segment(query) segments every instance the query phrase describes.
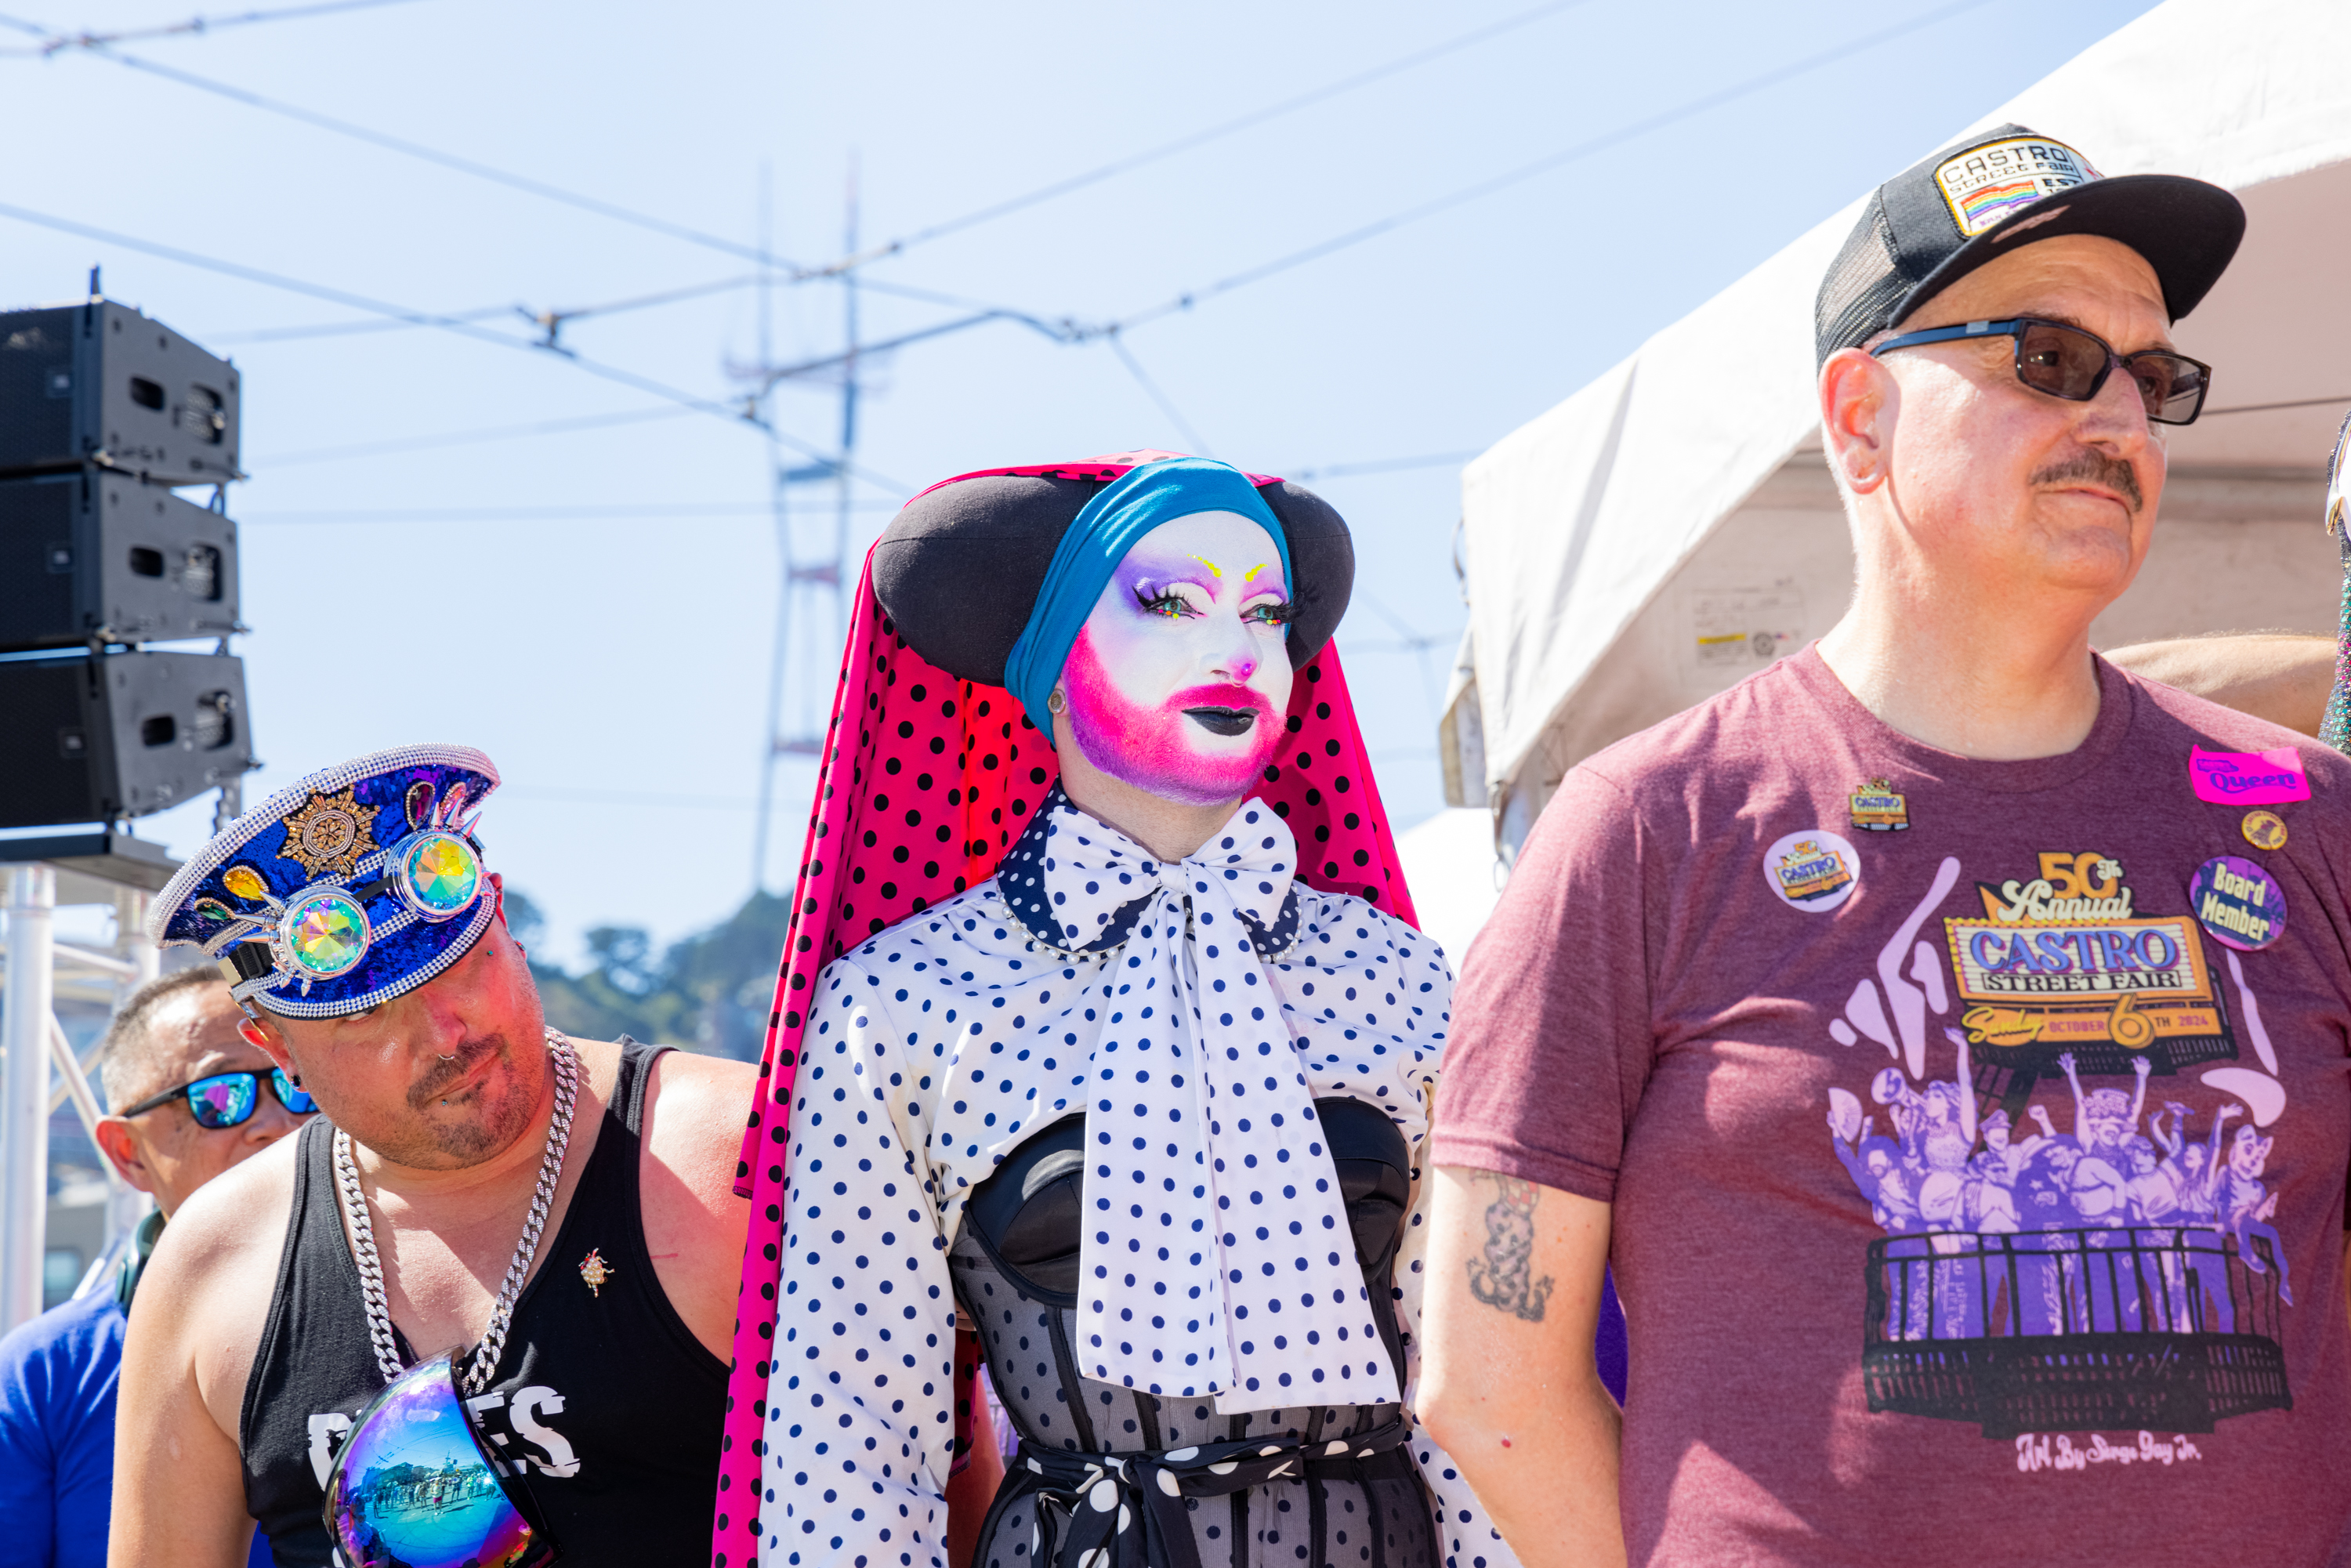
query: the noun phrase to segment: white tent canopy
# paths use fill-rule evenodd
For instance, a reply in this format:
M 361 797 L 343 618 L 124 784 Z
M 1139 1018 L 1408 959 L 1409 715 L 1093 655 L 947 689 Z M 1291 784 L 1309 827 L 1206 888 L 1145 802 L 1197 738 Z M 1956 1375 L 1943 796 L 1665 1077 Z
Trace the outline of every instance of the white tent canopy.
M 1835 490 L 1818 450 L 1812 307 L 1822 275 L 1859 215 L 1861 198 L 1648 342 L 1633 356 L 1473 461 L 1463 479 L 1470 624 L 1443 728 L 1448 788 L 1457 804 L 1492 805 L 1505 854 L 1514 850 L 1565 770 L 1593 751 L 1719 691 L 1828 630 L 1848 601 L 1853 559 Z M 2351 99 L 2341 72 L 2351 55 L 2351 6 L 2341 0 L 2171 0 L 2105 39 L 1970 129 L 2016 120 L 2083 149 L 2105 173 L 2189 173 L 2236 190 L 2251 215 L 2246 241 L 2229 274 L 2175 333 L 2182 351 L 2215 365 L 2213 402 L 2197 424 L 2171 434 L 2171 471 L 2154 545 L 2137 583 L 2093 629 L 2099 646 L 2231 627 L 2332 631 L 2338 591 L 2334 549 L 2319 530 L 2325 458 L 2351 390 Z

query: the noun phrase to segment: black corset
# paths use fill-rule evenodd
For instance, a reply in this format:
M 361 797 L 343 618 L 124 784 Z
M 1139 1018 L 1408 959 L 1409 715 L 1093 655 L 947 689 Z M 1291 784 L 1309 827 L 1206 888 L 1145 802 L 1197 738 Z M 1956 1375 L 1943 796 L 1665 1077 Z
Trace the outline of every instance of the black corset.
M 1225 1495 L 1184 1497 L 1193 1550 L 1151 1555 L 1194 1559 L 1207 1568 L 1353 1564 L 1380 1568 L 1434 1568 L 1438 1560 L 1426 1493 L 1407 1450 L 1393 1442 L 1400 1412 L 1393 1406 L 1317 1406 L 1218 1416 L 1210 1397 L 1158 1396 L 1081 1377 L 1072 1353 L 1081 1226 L 1084 1115 L 1066 1116 L 1022 1145 L 970 1197 L 950 1260 L 959 1299 L 982 1341 L 996 1393 L 1021 1434 L 1023 1451 L 1076 1455 L 1159 1454 L 1243 1439 L 1302 1447 L 1298 1473 Z M 1401 1133 L 1377 1106 L 1344 1097 L 1315 1101 L 1377 1324 L 1402 1387 L 1405 1377 L 1391 1277 L 1410 1196 L 1409 1152 Z M 1053 1568 L 1055 1542 L 1070 1538 L 1068 1499 L 1022 1478 L 1018 1458 L 982 1539 L 977 1568 Z M 1380 1451 L 1360 1458 L 1342 1451 L 1343 1438 L 1362 1438 Z

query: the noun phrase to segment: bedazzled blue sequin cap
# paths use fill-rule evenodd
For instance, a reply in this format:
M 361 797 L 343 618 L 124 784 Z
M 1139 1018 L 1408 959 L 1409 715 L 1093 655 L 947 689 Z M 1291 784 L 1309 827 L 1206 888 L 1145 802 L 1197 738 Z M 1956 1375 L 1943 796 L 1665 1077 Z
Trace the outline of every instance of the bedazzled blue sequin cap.
M 315 1019 L 360 1012 L 422 986 L 461 958 L 486 930 L 498 907 L 472 825 L 500 778 L 487 756 L 468 747 L 419 746 L 373 753 L 304 779 L 232 822 L 183 867 L 152 904 L 146 933 L 160 946 L 193 945 L 220 963 L 240 1004 L 252 998 L 280 1016 Z

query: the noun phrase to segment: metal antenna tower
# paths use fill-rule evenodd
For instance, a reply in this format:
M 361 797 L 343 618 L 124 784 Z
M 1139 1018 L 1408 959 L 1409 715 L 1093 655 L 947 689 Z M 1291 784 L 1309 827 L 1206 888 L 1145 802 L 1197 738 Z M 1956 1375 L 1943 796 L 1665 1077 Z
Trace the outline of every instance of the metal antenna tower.
M 773 513 L 781 571 L 752 868 L 754 891 L 767 890 L 777 763 L 780 758 L 820 756 L 830 713 L 836 664 L 847 632 L 852 480 L 860 391 L 858 294 L 855 270 L 847 268 L 839 276 L 843 296 L 844 356 L 838 367 L 841 418 L 838 459 L 792 465 L 771 434 L 768 448 Z M 764 396 L 769 404 L 783 378 L 774 374 L 771 338 L 771 273 L 763 267 L 758 293 L 760 351 L 756 375 L 767 384 Z M 789 502 L 796 486 L 820 485 L 829 480 L 834 484 L 836 505 L 828 539 L 818 510 L 795 517 Z M 855 255 L 859 230 L 858 164 L 852 152 L 845 189 L 844 255 Z M 767 172 L 762 169 L 761 250 L 768 255 L 769 198 Z

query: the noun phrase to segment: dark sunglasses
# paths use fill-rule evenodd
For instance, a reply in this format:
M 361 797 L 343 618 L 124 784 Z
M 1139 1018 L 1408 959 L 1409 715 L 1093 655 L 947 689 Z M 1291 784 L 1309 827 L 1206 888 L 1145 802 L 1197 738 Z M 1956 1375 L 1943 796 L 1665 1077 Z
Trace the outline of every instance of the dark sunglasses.
M 2032 318 L 1978 321 L 1900 335 L 1870 350 L 1873 358 L 1898 349 L 1948 341 L 2006 336 L 2014 340 L 2014 369 L 2019 381 L 2027 387 L 2066 401 L 2087 402 L 2095 397 L 2117 365 L 2131 376 L 2150 422 L 2177 425 L 2191 424 L 2199 413 L 2209 390 L 2211 367 L 2177 353 L 2153 350 L 2121 356 L 2097 336 L 2070 325 Z
M 210 1075 L 160 1092 L 120 1113 L 124 1117 L 138 1115 L 184 1096 L 197 1124 L 211 1131 L 235 1127 L 249 1120 L 257 1109 L 260 1073 L 240 1071 Z M 288 1112 L 298 1115 L 308 1115 L 318 1109 L 315 1099 L 294 1084 L 284 1070 L 272 1068 L 266 1075 L 276 1097 Z
M 323 1518 L 340 1562 L 357 1568 L 536 1568 L 558 1556 L 527 1488 L 486 1447 L 460 1396 L 451 1356 L 444 1354 L 413 1366 L 383 1389 L 357 1416 L 329 1472 Z

